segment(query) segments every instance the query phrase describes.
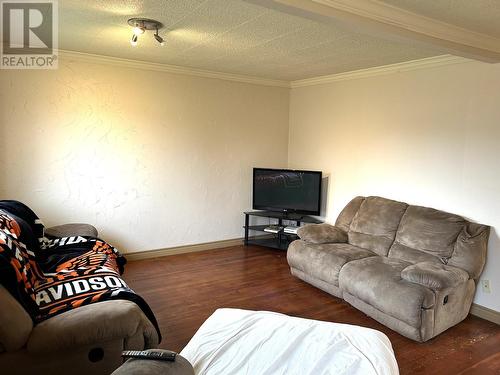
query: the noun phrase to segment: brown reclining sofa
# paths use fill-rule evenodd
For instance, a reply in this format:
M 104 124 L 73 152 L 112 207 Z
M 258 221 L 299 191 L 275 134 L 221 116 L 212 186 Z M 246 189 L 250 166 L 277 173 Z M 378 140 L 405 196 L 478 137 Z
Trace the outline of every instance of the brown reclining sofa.
M 327 224 L 314 224 L 300 228 L 298 232 L 300 239 L 290 244 L 287 257 L 293 275 L 337 297 L 341 298 L 381 323 L 407 337 L 420 342 L 427 341 L 466 318 L 471 306 L 477 281 L 484 267 L 490 228 L 484 225 L 473 223 L 459 216 L 430 208 L 416 206 L 379 197 L 356 197 L 342 210 L 334 226 Z

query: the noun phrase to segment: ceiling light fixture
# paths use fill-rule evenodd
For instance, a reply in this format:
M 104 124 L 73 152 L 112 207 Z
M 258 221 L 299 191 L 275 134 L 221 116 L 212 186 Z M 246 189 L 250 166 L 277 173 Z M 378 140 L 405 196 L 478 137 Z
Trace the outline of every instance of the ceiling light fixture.
M 146 30 L 142 27 L 139 27 L 137 26 L 133 28 L 133 33 L 138 36 L 144 33 L 145 31 Z
M 132 46 L 136 46 L 137 44 L 138 38 L 137 34 L 133 34 L 130 42 Z
M 160 22 L 155 20 L 143 18 L 132 18 L 128 20 L 128 24 L 133 27 L 133 33 L 131 41 L 132 46 L 136 46 L 138 43 L 138 37 L 143 34 L 147 31 L 155 31 L 154 35 L 153 35 L 155 39 L 160 45 L 164 46 L 164 39 L 159 35 L 159 31 L 164 25 Z
M 158 34 L 158 30 L 157 28 L 155 35 L 154 33 L 154 37 L 158 43 L 162 46 L 164 45 L 164 39 L 160 36 Z

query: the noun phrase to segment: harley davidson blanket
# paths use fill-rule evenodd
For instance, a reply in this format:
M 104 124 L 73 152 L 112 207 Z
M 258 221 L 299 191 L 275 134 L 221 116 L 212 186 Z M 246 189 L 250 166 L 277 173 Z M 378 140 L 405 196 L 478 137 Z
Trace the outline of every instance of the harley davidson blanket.
M 161 339 L 160 332 L 154 315 L 145 301 L 131 290 L 121 277 L 126 260 L 115 248 L 104 241 L 97 238 L 77 236 L 58 238 L 48 238 L 44 236 L 44 226 L 34 212 L 25 205 L 16 201 L 0 201 L 0 282 L 26 309 L 36 323 L 68 310 L 84 305 L 106 300 L 121 299 L 129 300 L 137 304 L 154 325 Z

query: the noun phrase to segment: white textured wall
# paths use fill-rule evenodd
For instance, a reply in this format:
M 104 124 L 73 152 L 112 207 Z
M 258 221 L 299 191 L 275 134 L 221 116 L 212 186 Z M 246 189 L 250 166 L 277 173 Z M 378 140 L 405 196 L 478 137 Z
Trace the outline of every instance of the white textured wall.
M 500 263 L 500 64 L 469 63 L 340 82 L 324 85 L 292 89 L 290 107 L 289 167 L 319 169 L 330 176 L 326 215 L 327 221 L 333 222 L 344 205 L 356 195 L 378 195 L 415 204 L 429 206 L 466 216 L 472 220 L 493 226 L 488 255 L 487 266 L 481 277 L 492 280 L 492 294 L 485 294 L 479 289 L 475 298 L 476 303 L 500 311 L 500 274 L 497 270 Z
M 102 236 L 126 252 L 146 250 L 242 237 L 243 211 L 251 207 L 251 175 L 253 166 L 284 167 L 287 163 L 289 90 L 220 80 L 62 60 L 58 71 L 0 71 L 0 112 L 1 136 L 0 159 L 4 164 L 0 183 L 0 199 L 17 199 L 28 203 L 50 225 L 68 222 L 88 222 L 97 226 Z
M 0 168 L 0 199 L 18 199 L 30 204 L 49 225 L 79 221 L 96 224 L 104 237 L 129 252 L 234 238 L 242 235 L 242 211 L 251 207 L 251 168 L 255 166 L 282 167 L 289 163 L 290 167 L 323 170 L 329 177 L 326 218 L 333 222 L 342 207 L 355 195 L 379 195 L 454 212 L 493 226 L 486 269 L 482 277 L 492 281 L 493 294 L 478 292 L 474 302 L 500 311 L 500 275 L 494 271 L 500 260 L 500 168 L 500 65 L 469 63 L 295 89 L 285 89 L 88 63 L 61 61 L 58 71 L 0 71 Z

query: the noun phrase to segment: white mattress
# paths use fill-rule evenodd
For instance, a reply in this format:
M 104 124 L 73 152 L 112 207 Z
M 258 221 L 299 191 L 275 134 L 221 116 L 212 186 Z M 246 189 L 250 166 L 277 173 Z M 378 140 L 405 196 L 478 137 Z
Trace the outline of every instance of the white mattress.
M 271 312 L 234 309 L 218 309 L 203 324 L 180 354 L 191 362 L 197 375 L 225 375 L 236 374 L 259 375 L 283 374 L 290 375 L 352 374 L 366 375 L 399 374 L 398 367 L 390 341 L 383 333 L 375 330 L 357 326 L 298 318 Z

